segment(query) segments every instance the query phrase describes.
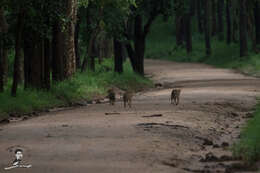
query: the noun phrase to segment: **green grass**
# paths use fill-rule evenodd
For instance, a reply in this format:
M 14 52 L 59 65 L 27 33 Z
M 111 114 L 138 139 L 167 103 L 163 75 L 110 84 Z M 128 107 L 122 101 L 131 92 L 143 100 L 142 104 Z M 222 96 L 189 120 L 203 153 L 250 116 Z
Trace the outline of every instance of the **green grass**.
M 11 81 L 9 81 L 7 86 L 5 92 L 0 94 L 0 117 L 2 119 L 11 113 L 27 113 L 57 106 L 64 106 L 83 99 L 86 100 L 90 100 L 96 97 L 102 97 L 106 95 L 106 92 L 109 87 L 114 86 L 125 90 L 129 89 L 137 91 L 147 87 L 152 87 L 152 82 L 146 78 L 141 77 L 133 72 L 130 63 L 127 61 L 124 65 L 124 73 L 120 75 L 112 71 L 113 67 L 112 59 L 106 59 L 102 64 L 96 66 L 96 72 L 89 71 L 82 73 L 78 73 L 70 79 L 59 83 L 53 84 L 51 89 L 49 92 L 45 91 L 35 90 L 24 90 L 22 86 L 18 88 L 17 97 L 11 97 L 10 95 Z M 110 71 L 106 71 L 107 67 L 111 69 Z
M 247 123 L 246 127 L 242 130 L 241 137 L 240 141 L 235 144 L 233 148 L 233 152 L 235 156 L 240 157 L 247 163 L 251 164 L 260 159 L 260 114 L 260 105 L 258 105 L 257 108 L 256 112 L 254 114 L 254 118 L 253 118 Z
M 260 71 L 260 54 L 256 54 L 252 52 L 250 52 L 248 57 L 240 58 L 239 55 L 239 45 L 234 43 L 228 45 L 224 42 L 218 41 L 215 37 L 211 39 L 212 49 L 212 56 L 207 57 L 205 53 L 205 47 L 204 36 L 197 33 L 195 28 L 193 28 L 193 50 L 191 54 L 187 54 L 185 48 L 176 46 L 175 33 L 173 20 L 170 19 L 171 22 L 164 22 L 160 17 L 152 27 L 147 39 L 147 44 L 145 57 L 153 59 L 160 59 L 181 62 L 196 62 L 203 63 L 223 68 L 229 68 L 236 69 L 249 74 L 253 75 L 260 76 L 259 69 Z

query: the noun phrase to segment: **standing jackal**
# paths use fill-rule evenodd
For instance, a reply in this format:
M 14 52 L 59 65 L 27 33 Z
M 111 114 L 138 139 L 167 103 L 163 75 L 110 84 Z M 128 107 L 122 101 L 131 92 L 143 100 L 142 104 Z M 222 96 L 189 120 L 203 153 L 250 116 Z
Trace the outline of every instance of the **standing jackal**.
M 127 105 L 131 108 L 133 93 L 129 91 L 126 91 L 123 95 L 124 108 L 125 107 L 126 107 L 127 102 L 129 104 Z
M 180 104 L 179 103 L 180 97 L 181 89 L 174 88 L 171 93 L 171 99 L 170 97 L 171 104 L 173 104 L 173 100 L 176 105 Z
M 115 95 L 116 96 L 114 89 L 109 89 L 108 92 L 108 96 L 107 97 L 109 98 L 109 102 L 112 106 L 113 104 L 114 106 L 116 99 Z

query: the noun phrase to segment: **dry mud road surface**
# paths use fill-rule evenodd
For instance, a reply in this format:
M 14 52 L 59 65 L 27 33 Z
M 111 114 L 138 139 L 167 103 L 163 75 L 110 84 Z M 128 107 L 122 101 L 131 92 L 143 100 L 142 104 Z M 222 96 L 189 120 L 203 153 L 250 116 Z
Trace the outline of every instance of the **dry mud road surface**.
M 246 76 L 231 70 L 213 68 L 208 65 L 172 62 L 155 60 L 145 60 L 146 73 L 157 83 L 161 83 L 162 87 L 155 88 L 135 95 L 133 99 L 133 107 L 124 109 L 121 99 L 117 101 L 115 107 L 108 104 L 95 104 L 69 110 L 51 112 L 38 117 L 23 121 L 0 126 L 0 172 L 39 173 L 173 173 L 196 172 L 246 172 L 241 168 L 235 170 L 233 166 L 240 163 L 232 158 L 229 148 L 239 137 L 239 132 L 249 118 L 255 105 L 260 87 L 260 79 Z M 14 158 L 13 152 L 17 148 L 22 148 L 24 153 L 23 163 L 32 164 L 32 168 L 18 168 L 7 171 L 3 169 L 11 164 Z M 182 88 L 180 104 L 177 106 L 171 105 L 169 99 L 172 87 L 178 87 Z

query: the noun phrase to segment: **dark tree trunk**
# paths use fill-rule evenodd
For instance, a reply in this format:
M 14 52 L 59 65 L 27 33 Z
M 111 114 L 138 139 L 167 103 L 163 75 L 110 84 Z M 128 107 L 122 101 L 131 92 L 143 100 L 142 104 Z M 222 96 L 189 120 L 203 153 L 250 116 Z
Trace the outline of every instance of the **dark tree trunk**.
M 176 20 L 175 18 L 176 22 L 175 20 L 176 30 L 176 35 L 175 33 L 176 37 L 176 44 L 177 46 L 181 46 L 183 45 L 184 37 L 184 31 L 183 33 L 184 25 L 184 19 L 182 15 L 176 14 Z
M 232 41 L 233 42 L 237 43 L 238 41 L 238 35 L 237 37 L 238 33 L 237 35 L 239 29 L 238 24 L 238 22 L 234 21 L 233 20 L 232 29 L 232 33 L 231 31 L 232 37 L 231 35 Z
M 204 0 L 205 6 L 205 15 L 204 13 L 205 17 L 204 15 L 205 21 L 204 20 L 205 35 L 206 51 L 206 55 L 209 56 L 211 55 L 211 45 L 210 38 L 211 34 L 210 27 L 210 16 L 211 12 L 210 11 L 211 7 L 210 9 L 211 5 L 211 0 Z
M 126 46 L 127 51 L 131 64 L 132 67 L 134 72 L 138 71 L 137 70 L 137 64 L 136 66 L 137 63 L 135 57 L 135 53 L 130 43 L 127 43 Z
M 5 82 L 7 79 L 7 68 L 8 64 L 7 63 L 8 49 L 7 49 L 5 40 L 8 30 L 8 25 L 5 18 L 4 14 L 4 10 L 1 6 L 0 9 L 0 92 L 3 92 L 4 90 L 4 86 Z
M 202 5 L 202 1 L 200 0 L 196 0 L 197 2 L 197 6 L 196 4 L 197 8 L 197 11 L 196 9 L 197 13 L 198 29 L 201 34 L 203 33 L 203 18 L 201 13 L 202 7 L 201 9 Z
M 255 4 L 254 12 L 255 18 L 255 27 L 256 35 L 255 33 L 256 37 L 256 44 L 259 48 L 260 44 L 260 2 L 258 1 L 256 1 Z
M 227 29 L 227 44 L 230 44 L 231 42 L 231 17 L 230 12 L 231 4 L 231 0 L 227 0 L 226 5 L 226 15 Z
M 217 5 L 216 0 L 212 0 L 212 36 L 215 36 L 217 32 Z
M 145 47 L 145 43 L 146 37 L 150 30 L 150 28 L 153 22 L 159 14 L 158 11 L 154 10 L 150 15 L 146 23 L 143 26 L 143 17 L 141 14 L 137 14 L 134 18 L 134 34 L 133 38 L 134 44 L 134 50 L 129 42 L 128 44 L 127 42 L 126 46 L 131 62 L 133 69 L 135 72 L 142 76 L 144 75 L 144 59 Z M 131 40 L 131 38 L 127 33 L 126 36 L 129 41 Z
M 31 42 L 33 45 L 32 56 L 30 59 L 31 72 L 30 76 L 31 80 L 30 86 L 34 88 L 40 89 L 44 88 L 44 50 L 44 43 L 43 39 L 39 37 L 38 33 L 35 33 L 33 41 Z
M 122 73 L 123 71 L 123 45 L 120 41 L 115 38 L 114 39 L 114 71 L 118 73 Z
M 137 70 L 136 72 L 141 75 L 144 75 L 144 60 L 145 42 L 145 37 L 143 31 L 143 20 L 141 15 L 137 15 L 135 18 L 135 36 L 134 41 L 135 51 L 135 55 Z
M 24 86 L 25 89 L 29 88 L 33 88 L 42 89 L 47 87 L 45 81 L 46 77 L 45 79 L 46 71 L 45 73 L 46 68 L 45 63 L 45 52 L 46 52 L 43 38 L 41 38 L 39 33 L 33 31 L 29 29 L 31 28 L 26 28 L 26 32 L 27 37 L 25 37 L 23 50 L 24 48 L 24 75 L 25 79 Z
M 239 29 L 240 33 L 240 57 L 243 57 L 248 55 L 248 51 L 247 38 L 247 19 L 246 4 L 246 0 L 241 0 L 240 3 L 240 25 Z
M 79 35 L 80 27 L 81 19 L 79 15 L 78 14 L 77 22 L 75 26 L 75 39 L 74 37 L 75 44 L 74 42 L 75 46 L 75 51 L 76 61 L 76 65 L 77 69 L 79 69 L 81 65 L 80 58 L 79 43 Z
M 63 72 L 64 66 L 64 62 L 63 58 L 64 54 L 64 34 L 62 31 L 61 24 L 58 22 L 56 22 L 53 27 L 52 48 L 52 79 L 55 81 L 60 81 L 64 80 L 64 70 Z
M 218 15 L 218 30 L 219 40 L 223 40 L 224 38 L 224 29 L 223 18 L 224 4 L 224 0 L 219 0 L 217 1 Z
M 99 32 L 99 28 L 98 26 L 94 29 L 91 28 L 91 26 L 93 23 L 91 18 L 91 14 L 90 11 L 93 6 L 93 5 L 90 1 L 90 3 L 87 9 L 86 18 L 87 25 L 86 28 L 86 32 L 87 32 L 89 37 L 88 38 L 88 44 L 86 48 L 87 50 L 86 49 L 87 54 L 84 59 L 81 68 L 81 72 L 84 72 L 87 68 L 87 66 L 90 59 L 90 69 L 93 71 L 95 71 L 95 62 L 94 47 L 94 43 Z
M 45 87 L 48 91 L 51 87 L 50 75 L 51 57 L 51 47 L 50 40 L 46 38 L 44 41 L 44 89 Z
M 25 89 L 29 88 L 32 81 L 31 76 L 32 71 L 31 66 L 31 58 L 33 55 L 32 50 L 33 52 L 33 46 L 32 48 L 31 39 L 33 38 L 29 37 L 25 37 L 23 50 L 24 52 L 24 89 Z
M 188 12 L 187 15 L 186 13 L 184 17 L 185 19 L 185 28 L 184 33 L 185 31 L 185 37 L 186 47 L 187 53 L 191 53 L 192 51 L 192 40 L 191 25 L 191 16 Z
M 3 40 L 1 39 L 1 35 L 0 37 L 0 93 L 4 91 L 4 74 L 3 59 Z
M 17 20 L 16 32 L 15 45 L 15 55 L 14 66 L 13 81 L 11 93 L 12 96 L 16 96 L 18 83 L 19 83 L 19 74 L 20 70 L 19 69 L 19 65 L 21 64 L 22 54 L 22 35 L 24 26 L 25 18 L 24 10 L 22 9 L 20 9 Z
M 84 72 L 86 70 L 87 66 L 88 59 L 90 59 L 90 69 L 93 71 L 95 71 L 95 56 L 93 51 L 94 43 L 96 39 L 97 33 L 98 35 L 99 30 L 96 30 L 95 32 L 94 30 L 90 36 L 87 49 L 87 54 L 84 59 L 81 67 L 81 72 Z

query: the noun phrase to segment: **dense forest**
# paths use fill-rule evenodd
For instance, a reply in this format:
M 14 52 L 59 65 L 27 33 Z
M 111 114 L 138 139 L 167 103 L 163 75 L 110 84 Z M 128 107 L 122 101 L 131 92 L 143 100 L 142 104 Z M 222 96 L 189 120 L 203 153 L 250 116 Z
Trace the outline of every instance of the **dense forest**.
M 1 1 L 1 6 L 0 15 L 1 19 L 0 28 L 1 34 L 0 55 L 0 91 L 4 92 L 4 87 L 9 77 L 12 77 L 12 87 L 11 94 L 15 97 L 17 90 L 17 86 L 23 83 L 25 89 L 30 88 L 37 88 L 50 89 L 52 81 L 61 81 L 69 78 L 74 75 L 77 69 L 83 72 L 88 68 L 94 71 L 96 57 L 101 64 L 103 58 L 114 57 L 115 72 L 122 73 L 123 69 L 123 57 L 129 57 L 133 70 L 140 75 L 144 75 L 144 60 L 147 34 L 148 34 L 153 23 L 158 16 L 163 16 L 166 22 L 170 20 L 174 20 L 174 24 L 176 43 L 172 43 L 173 46 L 182 47 L 186 49 L 188 54 L 193 51 L 193 35 L 192 28 L 196 25 L 199 33 L 204 35 L 205 39 L 205 55 L 210 56 L 212 52 L 211 43 L 212 37 L 216 36 L 221 41 L 226 42 L 226 44 L 236 43 L 240 45 L 240 57 L 246 57 L 249 50 L 259 52 L 260 36 L 260 28 L 259 19 L 260 15 L 259 6 L 260 1 L 218 0 L 204 0 L 189 1 L 171 0 L 155 1 L 151 0 L 147 1 L 124 1 L 120 0 L 116 1 L 77 1 L 73 0 L 63 1 L 34 1 L 26 0 L 24 1 Z M 9 66 L 11 53 L 14 57 L 13 63 Z

